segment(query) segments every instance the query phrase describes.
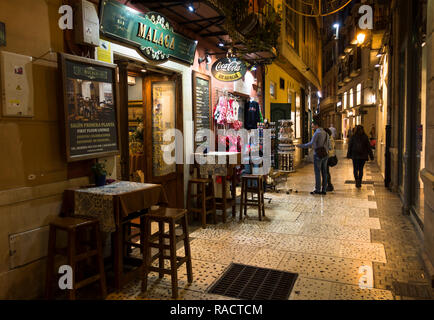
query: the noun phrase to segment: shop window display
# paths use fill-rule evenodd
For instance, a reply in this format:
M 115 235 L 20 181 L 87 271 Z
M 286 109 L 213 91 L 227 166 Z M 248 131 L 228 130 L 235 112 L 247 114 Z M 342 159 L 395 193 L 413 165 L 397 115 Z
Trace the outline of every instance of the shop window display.
M 172 142 L 165 143 L 163 137 L 166 130 L 172 129 L 176 128 L 175 122 L 176 102 L 175 104 L 176 92 L 175 83 L 171 82 L 161 82 L 152 84 L 152 98 L 153 102 L 152 111 L 152 132 L 153 154 L 153 176 L 158 177 L 165 176 L 172 173 L 176 173 L 176 163 L 168 164 L 164 161 L 162 146 L 169 144 Z

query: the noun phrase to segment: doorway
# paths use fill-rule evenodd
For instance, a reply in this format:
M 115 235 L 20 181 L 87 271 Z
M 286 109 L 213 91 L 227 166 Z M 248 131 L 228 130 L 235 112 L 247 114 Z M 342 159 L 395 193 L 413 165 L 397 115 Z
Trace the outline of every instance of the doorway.
M 271 111 L 271 122 L 275 122 L 276 123 L 280 120 L 292 120 L 291 117 L 291 104 L 279 103 L 271 103 L 270 109 Z
M 181 91 L 182 93 L 182 78 L 179 74 L 164 70 L 154 66 L 141 65 L 134 62 L 118 63 L 120 70 L 119 74 L 121 107 L 120 114 L 121 128 L 120 132 L 122 144 L 121 161 L 122 172 L 126 172 L 128 176 L 123 175 L 123 180 L 157 184 L 161 184 L 165 189 L 169 202 L 169 206 L 175 208 L 184 208 L 184 180 L 183 165 L 166 161 L 164 155 L 164 147 L 174 143 L 175 137 L 170 141 L 165 141 L 164 134 L 167 130 L 176 129 L 183 133 L 183 120 Z M 175 150 L 170 154 L 175 158 Z

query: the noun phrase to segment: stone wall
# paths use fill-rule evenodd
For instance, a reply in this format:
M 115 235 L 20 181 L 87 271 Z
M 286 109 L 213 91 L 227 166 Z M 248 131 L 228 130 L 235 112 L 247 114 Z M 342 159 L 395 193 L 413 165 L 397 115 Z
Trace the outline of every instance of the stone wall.
M 434 275 L 434 189 L 434 141 L 432 138 L 434 135 L 434 66 L 430 63 L 428 63 L 427 74 L 427 99 L 426 122 L 427 130 L 426 134 L 427 138 L 426 145 L 426 164 L 424 169 L 421 174 L 424 183 L 425 201 L 424 234 L 425 260 L 431 275 Z M 427 49 L 427 61 L 432 62 L 434 59 L 434 0 L 428 0 L 427 35 L 427 39 L 426 43 Z
M 34 110 L 36 115 L 32 118 L 8 118 L 0 116 L 0 299 L 27 299 L 40 297 L 43 292 L 45 273 L 45 258 L 47 247 L 47 226 L 51 219 L 59 214 L 63 189 L 88 184 L 88 178 L 68 180 L 67 165 L 64 157 L 58 116 L 58 112 L 62 106 L 58 98 L 60 92 L 56 59 L 56 54 L 50 54 L 43 57 L 53 62 L 38 60 L 33 62 Z M 64 52 L 64 42 L 63 31 L 58 27 L 60 0 L 23 0 L 5 1 L 1 0 L 0 5 L 0 21 L 6 24 L 6 47 L 0 47 L 0 50 L 39 58 L 51 50 L 57 52 Z

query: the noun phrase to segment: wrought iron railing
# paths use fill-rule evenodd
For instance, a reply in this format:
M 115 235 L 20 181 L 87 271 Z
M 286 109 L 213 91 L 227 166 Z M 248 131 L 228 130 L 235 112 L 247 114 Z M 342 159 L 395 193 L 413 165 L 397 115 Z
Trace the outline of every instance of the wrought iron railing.
M 225 28 L 228 32 L 232 40 L 244 43 L 249 51 L 254 52 L 271 50 L 277 47 L 277 43 L 280 35 L 281 23 L 281 15 L 275 9 L 268 0 L 207 0 L 221 11 L 226 16 Z

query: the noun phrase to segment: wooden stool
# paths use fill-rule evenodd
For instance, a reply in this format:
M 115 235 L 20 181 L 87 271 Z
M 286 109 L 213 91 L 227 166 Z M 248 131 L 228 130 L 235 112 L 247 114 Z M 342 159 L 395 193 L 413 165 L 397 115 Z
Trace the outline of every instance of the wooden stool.
M 178 278 L 177 269 L 185 262 L 187 269 L 188 282 L 192 284 L 193 278 L 191 256 L 186 210 L 182 209 L 159 208 L 159 209 L 150 211 L 145 217 L 146 235 L 143 264 L 144 275 L 142 283 L 142 290 L 144 293 L 147 289 L 147 280 L 149 272 L 158 272 L 161 279 L 166 274 L 171 275 L 172 289 L 172 295 L 174 299 L 178 299 Z M 180 241 L 184 241 L 185 257 L 176 257 L 176 244 Z M 151 222 L 155 221 L 159 223 L 159 231 L 151 236 Z M 176 236 L 175 229 L 175 225 L 178 221 L 181 225 L 184 233 L 180 236 Z M 164 260 L 170 260 L 170 269 L 164 269 Z M 169 223 L 169 234 L 164 234 L 164 224 Z M 151 256 L 151 248 L 158 248 L 158 254 Z M 159 267 L 153 267 L 152 263 L 158 259 L 159 261 Z M 169 245 L 165 244 L 165 239 L 169 239 Z M 165 255 L 166 250 L 170 251 L 169 256 Z M 158 239 L 158 243 L 154 242 Z
M 199 213 L 201 216 L 202 228 L 206 228 L 206 218 L 208 214 L 212 214 L 213 218 L 213 222 L 216 223 L 216 202 L 214 184 L 213 180 L 211 179 L 194 178 L 189 180 L 188 184 L 187 197 L 187 209 L 188 213 L 192 212 L 195 213 Z M 192 199 L 197 199 L 200 204 L 200 208 L 196 208 L 192 207 Z M 195 184 L 197 187 L 197 193 L 193 195 L 193 187 Z M 211 205 L 208 204 L 211 202 Z
M 129 254 L 133 252 L 132 248 L 140 248 L 140 252 L 143 253 L 144 246 L 143 245 L 145 241 L 145 221 L 144 217 L 146 213 L 145 211 L 141 211 L 134 214 L 129 215 L 128 218 L 122 220 L 123 235 L 124 241 L 124 254 Z M 132 241 L 137 238 L 141 239 L 139 243 Z M 136 232 L 133 232 L 133 228 L 136 229 Z
M 69 300 L 75 300 L 76 296 L 76 290 L 97 281 L 100 281 L 101 295 L 104 300 L 107 294 L 106 281 L 104 267 L 102 248 L 102 244 L 98 220 L 78 217 L 67 217 L 65 218 L 58 218 L 54 221 L 50 223 L 49 230 L 49 244 L 47 260 L 46 279 L 46 288 L 45 297 L 51 300 L 53 288 L 55 256 L 58 254 L 66 256 L 68 265 L 72 268 L 73 276 L 73 287 L 69 292 Z M 77 263 L 95 256 L 97 258 L 98 270 L 98 274 L 81 281 L 76 281 L 77 269 Z M 86 243 L 90 248 L 94 243 L 94 247 L 86 252 L 80 254 L 77 249 L 77 234 L 82 231 L 90 230 L 95 238 L 91 243 Z M 57 229 L 66 232 L 68 237 L 67 248 L 57 248 L 56 243 Z
M 244 210 L 244 216 L 247 216 L 247 205 L 258 206 L 258 212 L 259 220 L 262 221 L 262 217 L 265 216 L 264 191 L 264 176 L 260 175 L 243 175 L 241 185 L 241 192 L 240 215 L 240 220 L 243 220 L 243 208 Z M 248 192 L 252 193 L 252 200 L 248 200 Z M 254 199 L 253 194 L 257 194 L 257 199 Z M 256 187 L 253 185 L 256 183 Z

